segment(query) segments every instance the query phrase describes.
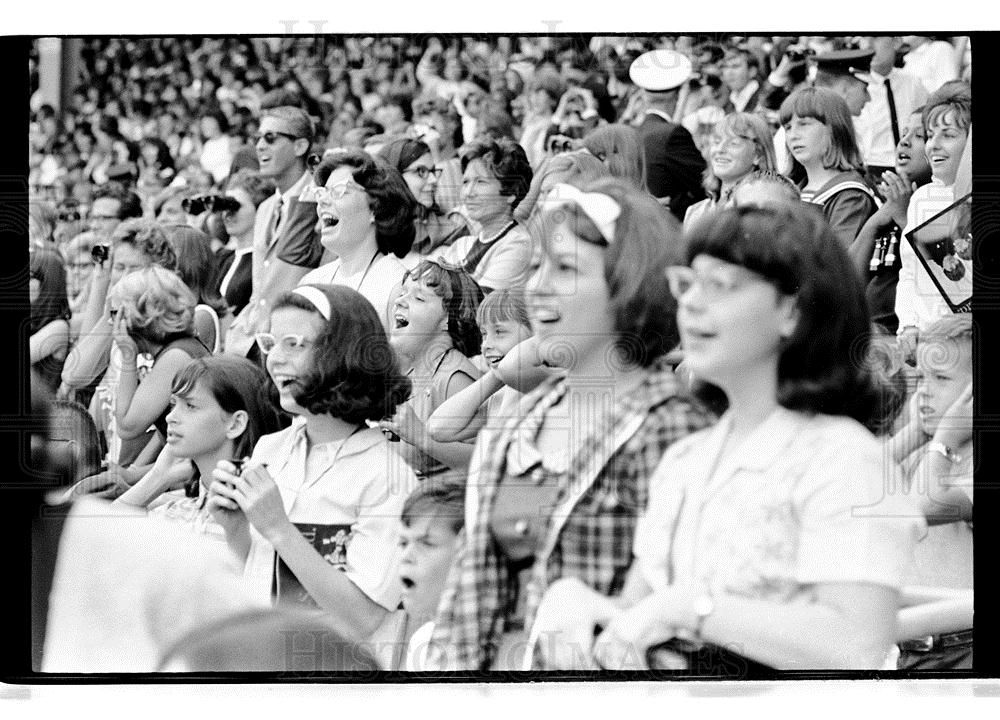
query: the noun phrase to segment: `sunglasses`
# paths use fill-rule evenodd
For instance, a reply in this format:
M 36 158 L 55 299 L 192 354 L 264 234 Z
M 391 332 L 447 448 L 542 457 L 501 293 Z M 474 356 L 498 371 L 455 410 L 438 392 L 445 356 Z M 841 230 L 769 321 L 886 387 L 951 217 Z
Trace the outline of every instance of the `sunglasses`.
M 420 166 L 416 167 L 410 168 L 404 172 L 409 172 L 413 173 L 422 180 L 426 179 L 429 175 L 435 178 L 439 178 L 443 172 L 443 168 Z
M 286 335 L 279 339 L 270 333 L 256 333 L 255 338 L 256 342 L 261 351 L 264 355 L 268 355 L 279 343 L 284 354 L 297 355 L 304 351 L 308 346 L 312 345 L 315 341 L 306 339 L 303 335 L 297 334 L 292 334 Z
M 255 143 L 263 140 L 268 145 L 273 145 L 279 136 L 287 138 L 293 142 L 300 137 L 287 133 L 276 131 L 269 131 L 252 136 Z

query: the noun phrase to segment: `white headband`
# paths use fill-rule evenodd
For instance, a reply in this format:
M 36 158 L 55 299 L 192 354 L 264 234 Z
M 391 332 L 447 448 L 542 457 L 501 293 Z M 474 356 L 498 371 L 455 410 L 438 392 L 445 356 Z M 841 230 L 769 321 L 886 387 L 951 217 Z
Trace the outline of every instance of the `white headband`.
M 545 197 L 545 203 L 562 204 L 571 201 L 575 203 L 595 225 L 607 243 L 613 243 L 616 223 L 621 211 L 620 205 L 612 198 L 606 194 L 594 192 L 585 193 L 574 186 L 566 183 L 557 183 Z
M 309 301 L 324 318 L 328 322 L 331 317 L 331 308 L 329 300 L 325 293 L 316 287 L 307 285 L 296 287 L 292 292 L 298 295 Z

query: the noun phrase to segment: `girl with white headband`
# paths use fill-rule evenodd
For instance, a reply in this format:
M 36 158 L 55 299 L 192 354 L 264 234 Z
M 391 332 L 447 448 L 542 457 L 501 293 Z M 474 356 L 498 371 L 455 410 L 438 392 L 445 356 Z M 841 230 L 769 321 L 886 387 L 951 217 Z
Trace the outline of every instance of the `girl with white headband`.
M 402 505 L 417 479 L 393 451 L 380 431 L 366 424 L 392 413 L 408 394 L 411 382 L 397 371 L 397 362 L 374 307 L 360 293 L 343 286 L 301 286 L 279 298 L 270 315 L 270 332 L 256 336 L 271 379 L 278 388 L 281 406 L 295 417 L 290 428 L 261 438 L 241 472 L 233 462 L 219 461 L 214 472 L 207 506 L 225 529 L 228 545 L 244 563 L 249 588 L 263 598 L 317 605 L 333 615 L 337 627 L 357 641 L 369 635 L 399 603 L 397 525 Z
M 467 482 L 466 540 L 453 564 L 439 608 L 430 647 L 432 667 L 457 670 L 504 670 L 521 666 L 520 648 L 542 593 L 549 584 L 566 575 L 577 577 L 603 595 L 618 594 L 631 561 L 635 521 L 647 502 L 646 480 L 670 443 L 710 423 L 708 412 L 680 395 L 680 385 L 662 357 L 678 343 L 672 300 L 662 270 L 676 255 L 680 227 L 653 198 L 619 180 L 600 179 L 583 188 L 558 183 L 546 197 L 531 230 L 541 250 L 526 291 L 529 315 L 544 363 L 562 368 L 566 373 L 545 382 L 521 401 L 520 415 L 501 428 L 481 430 Z

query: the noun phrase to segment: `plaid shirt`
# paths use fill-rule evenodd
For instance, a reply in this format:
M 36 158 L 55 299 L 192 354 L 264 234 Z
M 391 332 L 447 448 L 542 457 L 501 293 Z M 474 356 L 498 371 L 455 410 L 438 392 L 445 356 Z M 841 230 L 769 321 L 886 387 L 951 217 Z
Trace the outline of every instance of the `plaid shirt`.
M 526 627 L 530 627 L 542 595 L 550 583 L 562 577 L 574 576 L 604 595 L 619 594 L 632 561 L 632 546 L 637 518 L 647 505 L 648 480 L 669 444 L 712 423 L 714 417 L 693 400 L 680 396 L 679 384 L 670 367 L 663 363 L 651 367 L 642 383 L 628 393 L 615 397 L 607 411 L 599 414 L 572 438 L 569 469 L 547 526 L 544 544 L 536 557 L 527 591 Z M 523 419 L 513 418 L 499 431 L 482 430 L 479 440 L 486 452 L 476 452 L 469 470 L 464 537 L 439 604 L 429 651 L 433 670 L 490 670 L 494 665 L 500 638 L 517 586 L 488 526 L 496 490 L 508 473 L 509 451 L 518 438 L 533 436 L 549 409 L 565 395 L 565 379 L 553 378 L 522 400 Z

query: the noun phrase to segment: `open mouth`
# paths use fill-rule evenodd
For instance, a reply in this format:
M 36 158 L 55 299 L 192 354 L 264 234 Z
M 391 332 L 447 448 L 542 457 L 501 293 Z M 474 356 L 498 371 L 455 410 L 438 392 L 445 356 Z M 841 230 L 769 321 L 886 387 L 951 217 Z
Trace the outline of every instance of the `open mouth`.
M 413 579 L 406 576 L 401 576 L 400 580 L 405 590 L 409 590 L 413 589 L 415 585 L 415 581 Z
M 339 222 L 339 218 L 336 217 L 329 213 L 322 213 L 320 216 L 321 223 L 323 228 L 328 228 L 336 226 Z
M 296 385 L 298 381 L 296 377 L 292 376 L 275 376 L 273 379 L 275 384 L 279 391 L 288 390 L 294 385 Z
M 403 315 L 397 313 L 394 317 L 394 328 L 399 329 L 407 327 L 409 323 L 408 319 Z
M 504 355 L 497 355 L 493 354 L 485 355 L 484 353 L 484 358 L 490 366 L 495 366 L 503 359 Z

